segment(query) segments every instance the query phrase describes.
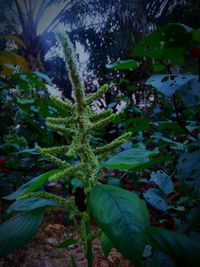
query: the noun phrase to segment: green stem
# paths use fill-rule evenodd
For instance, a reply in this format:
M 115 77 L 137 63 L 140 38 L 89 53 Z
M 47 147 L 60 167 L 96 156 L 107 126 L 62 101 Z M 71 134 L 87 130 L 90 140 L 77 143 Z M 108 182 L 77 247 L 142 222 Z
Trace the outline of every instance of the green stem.
M 86 223 L 86 227 L 87 241 L 87 249 L 86 254 L 88 262 L 88 267 L 92 267 L 93 265 L 92 266 L 93 259 L 92 244 L 92 236 L 91 227 L 91 223 L 90 212 L 89 207 L 87 204 L 87 209 L 88 219 Z

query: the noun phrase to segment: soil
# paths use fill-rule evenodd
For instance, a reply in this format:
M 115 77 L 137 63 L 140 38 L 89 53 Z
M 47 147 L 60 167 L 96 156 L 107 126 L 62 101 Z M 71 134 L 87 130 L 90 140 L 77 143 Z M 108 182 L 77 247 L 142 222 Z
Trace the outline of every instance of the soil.
M 85 258 L 83 250 L 80 243 L 74 244 L 65 249 L 59 249 L 54 246 L 61 244 L 65 240 L 69 238 L 74 238 L 80 240 L 79 236 L 75 232 L 73 226 L 65 226 L 58 222 L 53 221 L 47 216 L 39 228 L 39 230 L 29 243 L 25 246 L 19 249 L 15 252 L 5 257 L 0 260 L 0 267 L 69 267 L 73 266 L 72 261 L 72 257 L 74 257 L 76 261 L 78 267 L 87 267 L 87 259 Z M 114 249 L 111 250 L 107 259 L 104 256 L 101 248 L 99 239 L 97 237 L 93 242 L 93 252 L 94 254 L 93 267 L 135 267 L 118 252 Z M 92 225 L 93 231 L 98 231 L 97 227 L 94 225 Z

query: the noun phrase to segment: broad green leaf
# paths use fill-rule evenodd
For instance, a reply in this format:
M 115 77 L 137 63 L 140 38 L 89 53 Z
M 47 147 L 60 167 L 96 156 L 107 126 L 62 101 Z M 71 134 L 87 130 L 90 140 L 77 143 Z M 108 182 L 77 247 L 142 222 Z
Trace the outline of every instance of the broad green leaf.
M 153 72 L 156 73 L 162 72 L 166 71 L 166 67 L 163 65 L 159 63 L 155 63 L 153 66 Z
M 162 131 L 164 133 L 168 132 L 174 134 L 178 134 L 176 133 L 182 134 L 186 132 L 181 128 L 179 124 L 177 123 L 166 121 L 162 121 L 154 124 L 156 125 L 156 130 L 158 131 Z
M 108 64 L 105 66 L 109 69 L 116 70 L 127 70 L 132 69 L 132 70 L 136 69 L 139 65 L 139 63 L 137 61 L 133 60 L 126 60 L 124 61 L 120 60 L 112 64 Z
M 143 164 L 149 162 L 150 160 L 150 158 L 149 157 L 158 153 L 158 151 L 157 150 L 151 151 L 147 150 L 142 146 L 134 148 L 127 150 L 126 150 L 112 157 L 107 161 L 100 165 L 109 168 L 110 168 L 122 170 L 126 170 L 131 169 L 133 170 L 137 168 L 142 167 Z
M 157 189 L 153 188 L 149 188 L 144 194 L 143 192 L 143 195 L 146 201 L 150 204 L 155 208 L 159 210 L 166 211 L 169 207 L 166 202 L 162 197 L 160 193 Z
M 95 219 L 97 224 L 101 229 L 107 236 L 112 243 L 114 247 L 118 249 L 121 253 L 129 259 L 134 262 L 135 266 L 141 266 L 140 257 L 142 256 L 145 246 L 145 239 L 146 241 L 145 230 L 149 223 L 149 216 L 147 208 L 144 201 L 139 198 L 136 194 L 114 186 L 106 185 L 98 185 L 91 190 L 89 198 L 89 204 L 92 215 Z
M 148 130 L 150 127 L 150 123 L 148 119 L 144 118 L 136 117 L 138 118 L 131 118 L 127 119 L 124 121 L 124 125 L 127 130 L 131 130 L 133 133 L 137 133 L 141 131 Z
M 174 258 L 174 260 L 180 264 L 182 264 L 179 266 L 192 267 L 197 267 L 199 266 L 200 258 L 200 247 L 199 243 L 195 240 L 191 238 L 186 235 L 179 233 L 175 233 L 171 231 L 165 229 L 154 227 L 150 227 L 147 229 L 147 233 L 148 239 L 151 245 L 156 249 L 169 255 Z
M 198 147 L 198 150 L 191 152 L 185 152 L 180 155 L 179 160 L 177 166 L 178 176 L 180 180 L 180 181 L 183 185 L 188 179 L 191 183 L 192 180 L 194 184 L 194 189 L 199 195 L 200 193 L 200 179 L 199 175 L 200 171 L 200 163 L 199 165 L 200 159 L 200 151 Z
M 200 28 L 193 30 L 192 33 L 192 37 L 194 41 L 200 42 Z
M 200 83 L 198 80 L 194 79 L 192 79 L 182 86 L 176 91 L 176 94 L 180 96 L 184 104 L 191 108 L 196 105 L 199 105 L 200 103 Z
M 28 242 L 36 232 L 43 218 L 44 213 L 44 209 L 40 207 L 40 209 L 33 210 L 28 212 L 24 212 L 4 222 L 0 227 L 0 257 L 6 256 L 7 255 L 11 253 L 16 249 L 22 246 Z
M 151 173 L 151 177 L 150 181 L 153 182 L 160 187 L 160 188 L 165 194 L 169 194 L 173 192 L 174 188 L 174 187 L 171 177 L 164 172 L 160 170 L 161 171 L 153 172 Z
M 156 262 L 155 258 L 151 258 L 153 257 L 149 258 L 145 261 L 144 266 L 145 267 L 159 267 L 158 263 Z
M 170 162 L 172 159 L 171 155 L 167 155 L 157 154 L 159 155 L 151 156 L 150 155 L 151 159 L 151 160 L 146 163 L 143 164 L 139 166 L 134 168 L 134 171 L 143 171 L 143 170 L 151 168 L 156 165 L 163 162 L 165 163 L 166 162 Z
M 18 200 L 11 204 L 7 210 L 7 212 L 18 211 L 27 211 L 43 207 L 50 206 L 58 206 L 59 204 L 57 202 L 49 200 L 43 199 L 30 198 L 28 199 L 22 200 Z
M 162 74 L 152 75 L 146 82 L 147 85 L 150 85 L 154 87 L 160 92 L 166 96 L 169 97 L 173 95 L 174 93 L 184 85 L 193 79 L 198 80 L 198 77 L 199 76 L 188 73 L 184 73 L 186 74 Z
M 200 221 L 200 207 L 197 207 L 195 208 L 188 214 L 184 220 L 184 224 L 181 227 L 180 231 L 183 232 L 187 233 L 191 231 L 194 227 L 199 225 Z
M 184 59 L 184 54 L 188 44 L 190 40 L 190 33 L 193 29 L 185 25 L 177 23 L 172 23 L 159 28 L 150 34 L 141 42 L 136 45 L 132 52 L 132 56 L 153 58 L 154 59 L 163 61 L 165 63 L 171 61 L 173 65 L 179 65 L 183 63 Z M 158 67 L 158 71 L 162 70 L 161 69 L 160 64 Z
M 36 190 L 37 189 L 53 175 L 59 172 L 60 170 L 58 169 L 56 170 L 52 170 L 41 175 L 35 178 L 21 186 L 18 190 L 9 195 L 5 197 L 4 198 L 4 199 L 9 200 L 14 200 L 18 198 L 19 196 L 23 194 L 32 192 Z
M 119 187 L 121 183 L 121 182 L 120 178 L 109 178 L 108 183 L 109 185 L 118 186 Z
M 171 260 L 173 259 L 168 255 L 159 251 L 155 251 L 154 254 L 155 255 L 154 258 L 158 264 L 158 266 L 156 267 L 176 267 L 176 265 L 174 261 L 175 260 Z
M 101 246 L 105 257 L 107 258 L 113 246 L 109 239 L 106 235 L 106 234 L 102 232 L 101 236 L 100 237 Z
M 157 139 L 157 140 L 161 140 L 169 144 L 169 146 L 173 149 L 180 150 L 184 150 L 185 146 L 185 144 L 183 143 L 178 142 L 166 137 L 161 133 L 157 132 L 154 132 L 151 137 Z

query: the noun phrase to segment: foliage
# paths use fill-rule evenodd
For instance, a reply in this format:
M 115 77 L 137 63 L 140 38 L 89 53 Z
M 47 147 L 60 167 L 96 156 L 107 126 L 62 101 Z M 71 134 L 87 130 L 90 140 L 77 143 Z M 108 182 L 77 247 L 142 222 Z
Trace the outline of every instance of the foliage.
M 40 173 L 52 168 L 52 165 L 46 163 L 44 159 L 38 153 L 34 147 L 36 142 L 40 145 L 49 145 L 53 143 L 59 143 L 58 139 L 54 133 L 47 129 L 46 121 L 46 117 L 55 114 L 65 114 L 65 112 L 59 110 L 54 104 L 50 98 L 45 84 L 51 85 L 51 81 L 49 77 L 38 71 L 24 71 L 20 66 L 20 62 L 13 62 L 9 58 L 7 63 L 2 65 L 0 85 L 1 90 L 0 95 L 1 110 L 0 119 L 1 123 L 0 126 L 1 132 L 0 145 L 1 151 L 0 155 L 1 159 L 1 170 L 0 193 L 2 197 L 19 187 L 23 182 L 28 180 Z M 62 137 L 60 137 L 60 142 L 62 142 Z
M 135 163 L 139 164 L 140 153 L 135 153 L 133 147 L 129 157 L 128 150 L 118 154 L 101 165 L 130 173 L 127 179 L 122 179 L 120 184 L 131 190 L 136 192 L 148 202 L 150 209 L 160 211 L 163 219 L 157 220 L 160 222 L 153 224 L 170 229 L 185 229 L 183 212 L 188 209 L 193 209 L 198 205 L 199 197 L 198 160 L 199 156 L 199 130 L 198 119 L 200 89 L 198 73 L 198 65 L 190 66 L 188 58 L 188 52 L 193 59 L 194 63 L 198 63 L 199 54 L 190 53 L 197 44 L 194 32 L 199 32 L 181 24 L 169 24 L 155 31 L 134 47 L 132 55 L 140 64 L 139 68 L 144 66 L 150 72 L 155 73 L 146 80 L 146 90 L 152 93 L 151 97 L 155 100 L 150 103 L 146 117 L 144 111 L 140 113 L 133 110 L 133 102 L 124 98 L 120 98 L 126 101 L 127 105 L 124 110 L 123 117 L 115 121 L 116 124 L 135 133 L 134 141 L 142 142 L 152 150 L 157 149 L 162 157 L 166 152 L 170 157 L 162 164 L 156 164 L 148 166 L 142 163 L 143 168 L 134 169 Z M 192 251 L 185 262 L 177 243 L 175 244 L 176 237 L 178 240 L 180 236 L 165 230 L 166 244 L 164 244 L 163 237 L 154 242 L 153 240 L 163 230 L 159 228 L 152 228 L 156 230 L 152 231 L 150 244 L 156 249 L 170 255 L 177 264 L 184 264 L 189 267 L 192 261 L 194 266 L 200 259 L 193 259 Z M 138 88 L 128 80 L 123 80 L 124 89 L 134 88 L 128 98 L 136 97 L 137 89 L 141 90 L 140 83 Z M 137 121 L 148 120 L 150 127 L 139 127 L 137 131 L 137 125 L 133 125 L 136 116 Z M 186 235 L 182 235 L 183 239 L 176 242 L 185 242 L 195 247 L 197 245 L 194 239 L 188 239 Z M 196 225 L 194 230 L 190 228 L 190 232 L 195 231 L 195 233 L 200 232 Z M 169 243 L 174 248 L 168 249 L 164 246 Z M 179 65 L 188 72 L 182 73 Z M 154 260 L 160 262 L 155 253 Z M 147 230 L 148 236 L 152 230 Z M 139 176 L 142 179 L 136 180 Z M 145 153 L 140 154 L 145 157 Z M 175 225 L 171 228 L 170 224 Z M 142 190 L 140 184 L 143 184 Z
M 115 79 L 114 83 L 122 89 L 120 99 L 125 101 L 126 105 L 122 110 L 122 114 L 113 114 L 112 109 L 107 109 L 97 114 L 89 106 L 111 89 L 115 94 L 114 87 L 105 84 L 96 93 L 85 95 L 83 84 L 78 72 L 69 39 L 63 33 L 58 33 L 59 40 L 63 46 L 66 57 L 67 66 L 75 97 L 75 102 L 68 100 L 64 101 L 54 98 L 50 100 L 53 106 L 59 108 L 47 115 L 48 127 L 68 140 L 67 145 L 63 138 L 61 144 L 47 143 L 42 144 L 36 148 L 37 153 L 46 158 L 56 168 L 39 176 L 20 187 L 17 191 L 5 198 L 17 200 L 9 207 L 8 211 L 21 211 L 19 220 L 22 224 L 23 217 L 28 213 L 35 212 L 51 206 L 63 206 L 74 221 L 80 220 L 79 232 L 86 256 L 88 260 L 88 266 L 92 266 L 92 245 L 93 235 L 91 231 L 91 220 L 94 219 L 100 230 L 102 248 L 106 258 L 113 246 L 137 266 L 163 266 L 160 258 L 165 258 L 167 263 L 183 266 L 198 266 L 199 258 L 199 187 L 198 165 L 199 153 L 199 83 L 197 73 L 198 69 L 194 66 L 199 56 L 193 59 L 193 67 L 188 62 L 189 53 L 198 40 L 195 30 L 181 24 L 169 24 L 155 31 L 136 46 L 133 51 L 134 59 L 114 62 L 106 66 L 114 72 L 124 71 L 125 79 Z M 41 185 L 54 181 L 60 181 L 65 184 L 72 184 L 74 192 L 80 187 L 84 193 L 84 206 L 80 208 L 74 196 L 62 197 L 56 194 L 45 192 Z M 130 138 L 131 132 L 124 133 L 109 143 L 101 145 L 92 142 L 94 132 L 98 131 L 113 120 L 116 127 L 115 135 L 124 131 L 130 131 L 135 134 Z M 6 235 L 2 234 L 1 241 L 4 247 L 8 247 L 2 252 L 6 255 L 23 244 L 35 231 L 39 223 L 39 218 L 34 224 L 29 233 L 26 226 L 23 243 L 17 239 L 12 247 Z M 148 79 L 141 75 L 141 82 L 129 80 L 131 73 L 137 77 L 144 70 L 148 75 Z M 13 217 L 1 225 L 2 232 L 12 227 L 12 222 L 17 217 Z M 151 97 L 150 101 L 141 106 L 141 102 L 136 100 L 141 96 Z M 67 247 L 77 241 L 73 239 L 64 242 L 60 247 Z M 148 245 L 154 250 L 150 255 L 146 252 Z M 17 101 L 21 106 L 33 104 Z M 12 240 L 15 230 L 8 236 Z M 41 73 L 39 78 L 45 78 Z M 23 235 L 21 227 L 19 234 Z M 178 68 L 181 64 L 183 71 Z M 127 139 L 131 140 L 125 143 Z
M 72 212 L 76 213 L 73 199 L 66 200 L 66 199 L 44 192 L 29 193 L 36 190 L 47 178 L 52 181 L 56 181 L 66 176 L 71 177 L 75 176 L 80 178 L 84 186 L 87 197 L 93 186 L 95 186 L 97 182 L 96 169 L 99 159 L 104 159 L 114 149 L 126 141 L 126 139 L 130 137 L 130 133 L 127 133 L 119 137 L 108 145 L 102 147 L 92 148 L 89 142 L 91 133 L 97 129 L 102 127 L 110 122 L 116 116 L 112 114 L 112 110 L 105 111 L 100 114 L 94 114 L 90 108 L 89 105 L 108 90 L 109 86 L 105 85 L 92 95 L 85 97 L 83 86 L 75 61 L 72 48 L 69 39 L 63 33 L 58 33 L 59 39 L 62 43 L 66 57 L 66 61 L 74 91 L 76 100 L 76 104 L 74 104 L 69 100 L 64 102 L 61 100 L 53 99 L 55 105 L 59 105 L 62 109 L 67 110 L 68 113 L 66 118 L 48 118 L 49 125 L 48 126 L 55 131 L 60 132 L 67 136 L 74 135 L 70 146 L 61 146 L 46 148 L 37 148 L 38 151 L 54 164 L 61 168 L 57 171 L 51 171 L 50 178 L 48 174 L 42 175 L 22 187 L 7 199 L 16 197 L 20 200 L 25 200 L 31 198 L 36 198 L 47 199 L 58 202 L 68 208 Z M 83 242 L 85 242 L 85 248 L 88 259 L 88 266 L 92 266 L 92 258 L 90 230 L 88 224 L 90 224 L 90 211 L 88 210 L 86 214 L 88 216 L 82 218 L 81 224 L 85 225 L 86 229 L 82 234 Z M 72 166 L 67 162 L 59 158 L 58 155 L 64 153 L 69 157 L 77 153 L 80 159 L 78 163 L 74 166 Z M 19 194 L 24 194 L 19 198 Z M 67 128 L 69 124 L 71 128 Z M 111 114 L 107 117 L 108 113 Z
M 17 248 L 24 245 L 27 241 L 29 241 L 32 236 L 37 230 L 42 220 L 44 213 L 44 208 L 39 208 L 41 209 L 35 209 L 32 211 L 28 211 L 17 215 L 13 217 L 9 220 L 5 222 L 1 225 L 0 231 L 1 235 L 0 236 L 1 248 L 0 257 L 12 252 L 13 251 Z
M 110 185 L 100 185 L 93 188 L 90 194 L 89 204 L 91 208 L 91 212 L 97 223 L 97 224 L 108 237 L 114 246 L 128 258 L 134 262 L 136 266 L 140 266 L 140 258 L 142 255 L 144 250 L 146 238 L 145 235 L 145 230 L 149 223 L 149 218 L 148 211 L 144 202 L 135 194 Z

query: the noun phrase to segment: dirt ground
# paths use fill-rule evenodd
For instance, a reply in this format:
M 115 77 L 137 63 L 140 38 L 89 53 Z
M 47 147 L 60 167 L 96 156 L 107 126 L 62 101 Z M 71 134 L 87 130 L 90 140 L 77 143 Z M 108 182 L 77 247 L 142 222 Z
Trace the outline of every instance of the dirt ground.
M 71 238 L 79 239 L 72 226 L 65 226 L 59 223 L 55 223 L 48 219 L 45 219 L 36 235 L 33 238 L 27 245 L 6 257 L 0 260 L 0 267 L 69 267 L 73 266 L 71 258 L 74 257 L 77 263 L 77 267 L 87 267 L 87 261 L 84 255 L 83 250 L 80 244 L 76 244 L 72 245 L 65 249 L 59 249 L 54 246 L 59 244 L 66 239 Z M 105 258 L 101 249 L 100 243 L 98 238 L 93 241 L 93 252 L 94 254 L 93 267 L 135 267 L 129 261 L 123 258 L 121 254 L 114 249 L 112 249 L 107 259 Z M 93 226 L 94 230 L 98 228 Z

